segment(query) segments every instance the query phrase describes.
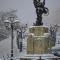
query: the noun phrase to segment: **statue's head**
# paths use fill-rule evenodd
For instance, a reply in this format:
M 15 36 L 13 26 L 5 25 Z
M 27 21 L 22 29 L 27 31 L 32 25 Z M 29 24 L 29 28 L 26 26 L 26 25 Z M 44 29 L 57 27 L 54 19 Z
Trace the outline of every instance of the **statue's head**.
M 40 2 L 40 0 L 38 0 L 36 1 Z

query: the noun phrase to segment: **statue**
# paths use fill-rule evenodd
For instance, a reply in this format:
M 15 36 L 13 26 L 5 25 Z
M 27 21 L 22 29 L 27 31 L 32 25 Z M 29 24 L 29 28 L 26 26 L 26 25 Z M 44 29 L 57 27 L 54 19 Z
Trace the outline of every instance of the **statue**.
M 42 1 L 44 2 L 42 2 L 39 0 L 33 0 L 34 5 L 36 9 L 37 19 L 35 24 L 34 25 L 38 26 L 43 25 L 42 18 L 42 14 L 44 14 L 42 13 L 47 14 L 49 10 L 47 10 L 49 9 L 45 7 L 45 0 Z

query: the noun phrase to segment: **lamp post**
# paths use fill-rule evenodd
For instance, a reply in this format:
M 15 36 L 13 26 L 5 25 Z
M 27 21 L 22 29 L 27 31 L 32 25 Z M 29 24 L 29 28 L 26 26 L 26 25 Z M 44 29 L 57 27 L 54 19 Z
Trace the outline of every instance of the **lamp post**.
M 13 53 L 13 30 L 18 28 L 18 25 L 19 21 L 14 19 L 16 17 L 9 17 L 10 20 L 6 20 L 4 21 L 6 28 L 10 28 L 11 30 L 11 59 L 9 60 L 13 60 L 13 56 L 14 58 Z

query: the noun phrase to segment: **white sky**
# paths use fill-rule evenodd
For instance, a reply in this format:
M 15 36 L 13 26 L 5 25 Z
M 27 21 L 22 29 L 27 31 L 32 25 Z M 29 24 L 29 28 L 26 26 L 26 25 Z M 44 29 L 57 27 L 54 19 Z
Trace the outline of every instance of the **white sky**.
M 4 10 L 13 9 L 17 9 L 17 11 L 18 9 L 17 14 L 20 20 L 24 23 L 28 23 L 30 26 L 34 21 L 35 23 L 36 18 L 36 14 L 34 5 L 33 4 L 33 0 L 0 0 L 0 10 Z M 59 25 L 60 21 L 59 18 L 60 20 L 60 0 L 46 0 L 46 7 L 50 8 L 49 9 L 49 16 L 43 16 L 43 20 L 45 25 L 47 22 L 47 25 L 55 23 L 58 23 Z M 56 11 L 57 11 L 57 12 L 56 13 Z

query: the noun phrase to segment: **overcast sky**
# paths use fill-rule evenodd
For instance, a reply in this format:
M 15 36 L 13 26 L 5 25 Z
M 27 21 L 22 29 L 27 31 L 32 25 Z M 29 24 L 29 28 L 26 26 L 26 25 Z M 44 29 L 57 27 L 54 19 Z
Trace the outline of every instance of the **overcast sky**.
M 4 10 L 13 9 L 17 9 L 17 14 L 20 20 L 24 23 L 29 23 L 27 24 L 32 25 L 33 21 L 34 23 L 36 19 L 36 14 L 34 5 L 33 4 L 33 0 L 0 0 L 0 10 Z M 60 17 L 60 0 L 46 0 L 46 7 L 50 8 L 49 9 L 49 16 L 43 16 L 43 20 L 44 24 L 48 24 L 47 25 L 55 23 L 60 23 L 60 19 L 59 21 Z

